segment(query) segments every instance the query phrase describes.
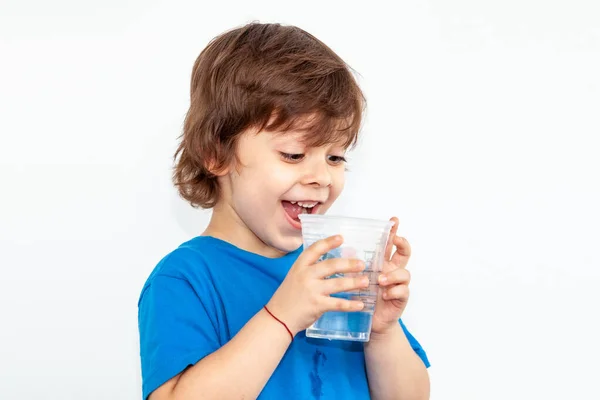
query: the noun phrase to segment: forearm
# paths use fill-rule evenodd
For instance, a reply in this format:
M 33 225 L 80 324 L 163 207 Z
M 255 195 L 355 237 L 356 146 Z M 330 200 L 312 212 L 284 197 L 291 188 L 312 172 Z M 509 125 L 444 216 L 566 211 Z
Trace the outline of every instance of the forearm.
M 371 335 L 371 340 L 365 344 L 365 358 L 368 378 L 371 395 L 374 400 L 425 400 L 429 399 L 430 386 L 428 373 L 424 364 L 411 347 L 401 327 L 397 325 L 387 334 L 380 336 Z
M 286 329 L 263 310 L 260 310 L 242 329 L 231 341 L 190 368 L 182 374 L 170 393 L 169 400 L 206 399 L 256 399 L 280 362 L 290 344 L 291 338 Z

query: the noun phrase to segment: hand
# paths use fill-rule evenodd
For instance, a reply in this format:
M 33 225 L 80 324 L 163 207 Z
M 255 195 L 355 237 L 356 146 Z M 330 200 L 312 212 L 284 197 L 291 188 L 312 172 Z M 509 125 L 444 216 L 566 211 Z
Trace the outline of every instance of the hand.
M 364 262 L 360 260 L 347 258 L 333 258 L 318 262 L 321 256 L 338 247 L 342 244 L 342 237 L 334 236 L 316 242 L 302 252 L 282 283 L 269 302 L 267 306 L 271 312 L 285 323 L 294 335 L 298 332 L 307 328 L 313 323 L 324 313 L 328 311 L 360 311 L 365 307 L 362 301 L 349 300 L 330 296 L 335 293 L 367 288 L 369 283 L 367 276 L 343 277 L 324 279 L 338 273 L 358 273 L 364 270 L 365 266 Z
M 390 219 L 394 222 L 386 248 L 382 273 L 379 277 L 379 285 L 381 289 L 379 292 L 373 316 L 372 329 L 372 334 L 378 335 L 387 333 L 390 328 L 395 328 L 407 304 L 409 296 L 409 292 L 410 274 L 406 267 L 411 254 L 411 248 L 408 242 L 403 238 L 396 235 L 399 221 L 396 217 Z M 392 252 L 394 245 L 397 248 L 392 257 Z

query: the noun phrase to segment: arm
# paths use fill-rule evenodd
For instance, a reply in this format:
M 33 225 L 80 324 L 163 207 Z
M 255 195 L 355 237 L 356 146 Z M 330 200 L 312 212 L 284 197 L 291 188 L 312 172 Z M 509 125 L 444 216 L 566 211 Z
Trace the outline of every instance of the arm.
M 374 400 L 383 400 L 387 399 L 400 400 L 429 400 L 430 391 L 429 375 L 423 362 L 412 348 L 399 323 L 393 328 L 387 333 L 380 335 L 372 335 L 370 341 L 365 344 L 365 359 L 371 395 Z
M 374 312 L 372 329 L 370 341 L 365 344 L 365 360 L 371 395 L 374 400 L 428 400 L 430 393 L 429 376 L 424 362 L 414 351 L 410 342 L 398 320 L 405 309 L 409 296 L 410 273 L 405 269 L 412 251 L 407 240 L 396 235 L 398 227 L 398 218 L 392 218 L 394 225 L 390 233 L 390 239 L 386 249 L 382 275 L 379 278 L 380 291 Z M 396 251 L 392 256 L 392 250 L 395 245 Z
M 220 349 L 207 356 L 196 364 L 168 381 L 150 395 L 148 400 L 223 399 L 256 399 L 279 363 L 290 344 L 290 337 L 286 329 L 263 310 L 259 312 L 242 328 L 235 337 Z
M 225 345 L 214 350 L 204 358 L 165 383 L 150 394 L 149 400 L 226 399 L 256 399 L 278 365 L 290 344 L 290 335 L 284 326 L 262 309 Z M 303 252 L 289 271 L 285 279 L 268 303 L 268 309 L 285 322 L 293 335 L 309 326 L 326 311 L 361 311 L 364 306 L 363 302 L 330 297 L 332 293 L 361 289 L 368 286 L 368 280 L 361 277 L 343 277 L 332 279 L 324 279 L 337 273 L 356 273 L 365 269 L 363 261 L 337 258 L 316 263 L 320 256 L 341 245 L 342 237 L 332 237 L 317 242 Z M 152 366 L 162 366 L 173 358 L 169 348 L 176 346 L 172 343 L 161 343 L 173 327 L 166 320 L 144 317 L 143 337 L 147 337 L 146 352 L 151 353 L 162 347 L 160 357 L 151 357 Z M 179 297 L 182 290 L 172 287 L 173 282 L 162 286 L 162 295 L 155 295 L 144 303 L 145 314 L 170 315 L 182 307 L 175 307 L 167 313 L 156 312 L 176 304 L 190 306 L 187 297 Z M 181 331 L 193 326 L 185 339 L 191 343 L 204 340 L 211 340 L 210 328 L 203 330 L 207 323 L 194 326 L 195 321 L 187 319 L 189 313 L 194 319 L 203 311 L 199 308 L 185 311 L 183 319 L 177 322 Z M 170 302 L 164 302 L 165 293 L 172 298 Z M 176 367 L 185 367 L 190 361 Z M 212 340 L 212 346 L 219 344 Z M 158 330 L 161 335 L 155 335 Z

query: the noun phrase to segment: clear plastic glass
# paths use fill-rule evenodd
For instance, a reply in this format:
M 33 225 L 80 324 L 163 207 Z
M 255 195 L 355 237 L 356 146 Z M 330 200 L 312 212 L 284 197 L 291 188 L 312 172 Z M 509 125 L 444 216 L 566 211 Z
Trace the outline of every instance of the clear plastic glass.
M 333 294 L 332 296 L 355 300 L 361 300 L 366 305 L 361 312 L 327 312 L 306 330 L 306 337 L 320 338 L 332 340 L 344 340 L 365 342 L 369 341 L 372 322 L 372 315 L 374 310 L 379 288 L 377 280 L 383 264 L 383 258 L 390 231 L 393 223 L 388 221 L 310 214 L 301 214 L 299 217 L 301 221 L 304 246 L 306 249 L 315 242 L 328 237 L 339 234 L 343 236 L 344 240 L 343 244 L 339 247 L 322 256 L 320 261 L 330 258 L 344 257 L 362 259 L 366 265 L 364 272 L 344 275 L 348 276 L 369 275 L 370 287 L 360 290 Z M 340 277 L 344 274 L 337 274 L 329 278 Z

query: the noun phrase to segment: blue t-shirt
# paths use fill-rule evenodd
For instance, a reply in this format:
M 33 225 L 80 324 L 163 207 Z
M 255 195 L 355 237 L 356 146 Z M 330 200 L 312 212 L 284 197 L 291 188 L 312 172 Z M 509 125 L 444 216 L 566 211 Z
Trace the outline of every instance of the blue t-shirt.
M 144 398 L 167 381 L 226 344 L 270 299 L 301 252 L 301 248 L 280 258 L 268 258 L 242 250 L 228 243 L 212 237 L 197 237 L 183 244 L 160 261 L 144 285 L 138 305 L 139 315 L 140 349 Z M 287 398 L 316 400 L 339 399 L 369 399 L 369 394 L 362 342 L 332 341 L 307 338 L 304 332 L 299 332 L 260 395 L 258 399 L 280 399 Z M 427 357 L 421 346 L 400 322 L 414 350 L 429 368 Z

